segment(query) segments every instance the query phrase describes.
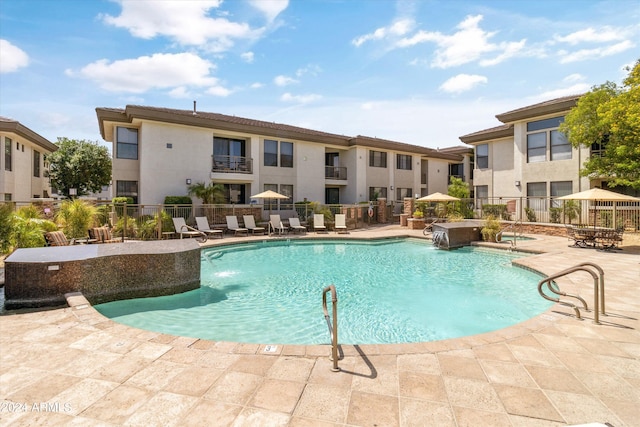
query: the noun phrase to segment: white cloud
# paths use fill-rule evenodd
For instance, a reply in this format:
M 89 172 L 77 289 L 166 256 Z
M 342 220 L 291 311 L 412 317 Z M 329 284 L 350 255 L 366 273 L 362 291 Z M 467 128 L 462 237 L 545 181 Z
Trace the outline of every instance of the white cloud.
M 0 73 L 8 73 L 17 71 L 21 68 L 26 67 L 29 63 L 29 58 L 26 52 L 4 39 L 0 39 Z
M 287 76 L 281 75 L 274 77 L 274 83 L 278 86 L 283 87 L 292 84 L 298 83 L 298 80 L 292 78 Z
M 578 83 L 565 88 L 561 88 L 547 91 L 541 93 L 530 98 L 533 101 L 544 101 L 561 97 L 573 95 L 578 95 L 589 91 L 590 87 L 587 83 Z
M 432 67 L 447 68 L 460 65 L 478 60 L 484 55 L 497 52 L 497 56 L 492 59 L 482 60 L 480 65 L 485 66 L 494 65 L 521 53 L 527 40 L 522 40 L 515 42 L 490 43 L 490 39 L 495 36 L 497 32 L 487 32 L 479 27 L 479 23 L 483 18 L 482 14 L 474 16 L 468 16 L 455 27 L 459 30 L 451 35 L 447 35 L 437 32 L 420 31 L 410 37 L 401 39 L 396 43 L 396 47 L 403 48 L 411 47 L 421 43 L 434 42 L 437 46 L 434 59 L 431 63 Z
M 215 52 L 227 51 L 233 44 L 233 39 L 254 39 L 262 35 L 263 29 L 252 29 L 247 23 L 233 22 L 225 18 L 218 17 L 214 18 L 208 16 L 209 10 L 220 6 L 223 1 L 215 0 L 196 0 L 172 1 L 138 0 L 134 1 L 116 0 L 121 6 L 122 10 L 120 16 L 103 15 L 102 19 L 107 24 L 126 29 L 135 37 L 146 39 L 151 39 L 157 36 L 167 36 L 182 45 L 199 46 Z
M 483 83 L 487 83 L 488 79 L 484 76 L 478 75 L 460 74 L 453 77 L 444 82 L 440 87 L 440 89 L 446 92 L 451 93 L 460 93 L 465 92 L 472 89 L 478 85 Z
M 206 91 L 206 93 L 215 96 L 222 97 L 226 97 L 232 93 L 232 91 L 223 87 L 224 86 L 216 85 L 215 86 L 209 87 Z
M 287 0 L 254 0 L 250 1 L 251 5 L 262 12 L 265 16 L 270 23 L 283 11 L 288 7 L 289 1 Z
M 565 50 L 559 51 L 560 61 L 562 64 L 588 60 L 601 58 L 617 54 L 633 48 L 636 46 L 633 42 L 626 40 L 619 43 L 604 47 L 589 49 L 583 49 L 573 52 L 569 52 Z
M 240 56 L 242 59 L 244 61 L 248 63 L 253 63 L 254 61 L 254 53 L 252 52 L 245 52 L 240 55 Z
M 625 31 L 608 27 L 604 27 L 597 30 L 591 27 L 578 31 L 574 32 L 565 36 L 554 36 L 554 40 L 572 45 L 587 42 L 605 43 L 625 39 Z
M 210 71 L 215 68 L 214 64 L 191 53 L 181 53 L 179 54 L 158 54 L 110 62 L 104 59 L 87 65 L 77 72 L 68 69 L 66 73 L 71 76 L 77 75 L 96 82 L 102 88 L 108 91 L 119 92 L 142 93 L 152 89 L 170 89 L 175 90 L 181 86 L 190 87 L 212 87 L 217 88 L 219 84 L 217 79 L 210 76 Z M 175 93 L 180 93 L 180 89 Z
M 281 96 L 281 101 L 288 102 L 293 102 L 297 103 L 306 104 L 318 100 L 322 98 L 322 96 L 317 94 L 295 95 L 290 93 L 286 93 Z
M 264 84 L 259 82 L 255 82 L 250 85 L 250 88 L 254 89 L 258 89 L 264 87 Z
M 571 83 L 578 82 L 585 80 L 585 76 L 582 75 L 578 73 L 574 73 L 565 77 L 563 80 L 563 82 Z
M 297 77 L 301 77 L 307 74 L 309 74 L 313 76 L 316 76 L 323 71 L 322 70 L 318 65 L 312 64 L 310 64 L 305 67 L 301 68 L 300 68 L 296 71 L 296 75 Z
M 415 22 L 411 19 L 402 19 L 396 21 L 389 26 L 376 29 L 374 32 L 360 36 L 352 40 L 352 44 L 358 47 L 368 41 L 385 39 L 389 37 L 398 37 L 406 34 L 414 28 Z

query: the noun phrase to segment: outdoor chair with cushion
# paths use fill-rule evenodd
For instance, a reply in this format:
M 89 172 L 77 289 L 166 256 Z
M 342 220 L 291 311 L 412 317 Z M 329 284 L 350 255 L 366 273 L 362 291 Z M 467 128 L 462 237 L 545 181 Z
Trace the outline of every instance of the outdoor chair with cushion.
M 121 239 L 113 238 L 111 231 L 107 226 L 103 226 L 101 227 L 95 227 L 88 230 L 89 238 L 88 243 L 114 243 L 121 242 Z
M 299 218 L 295 217 L 291 217 L 289 220 L 289 225 L 291 229 L 295 232 L 299 231 L 301 232 L 305 232 L 306 234 L 307 229 L 306 227 L 300 224 Z
M 346 215 L 344 214 L 336 214 L 335 217 L 335 225 L 334 225 L 336 233 L 347 233 L 346 219 Z
M 223 239 L 223 231 L 219 229 L 211 229 L 210 225 L 209 225 L 207 217 L 195 217 L 197 229 L 202 232 L 206 233 L 207 237 L 214 236 L 218 236 Z
M 240 227 L 238 221 L 237 217 L 234 215 L 227 215 L 226 218 L 227 226 L 228 230 L 234 231 L 234 235 L 237 235 L 238 233 L 243 234 L 243 233 L 248 236 L 248 229 L 246 228 Z
M 326 231 L 326 227 L 324 224 L 324 215 L 322 214 L 314 214 L 314 222 L 313 226 L 316 233 L 319 231 Z
M 70 242 L 62 231 L 54 231 L 45 233 L 45 240 L 47 246 L 68 246 L 73 243 L 73 238 Z
M 256 226 L 255 220 L 253 216 L 254 215 L 243 215 L 244 226 L 254 234 L 258 233 L 264 235 L 265 231 L 265 228 Z
M 185 236 L 188 237 L 196 237 L 199 241 L 204 243 L 207 239 L 207 235 L 205 233 L 187 225 L 186 224 L 184 218 L 180 217 L 172 218 L 176 234 L 179 234 L 181 239 Z
M 275 215 L 270 215 L 270 227 L 275 231 L 273 232 L 278 232 L 278 234 L 282 234 L 287 232 L 288 228 L 284 226 L 284 225 L 279 214 L 273 214 Z

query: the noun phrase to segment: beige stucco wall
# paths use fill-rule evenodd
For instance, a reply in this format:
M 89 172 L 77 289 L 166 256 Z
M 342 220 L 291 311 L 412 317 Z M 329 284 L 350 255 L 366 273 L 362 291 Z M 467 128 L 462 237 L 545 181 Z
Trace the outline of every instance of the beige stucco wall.
M 448 185 L 449 162 L 442 160 L 429 158 L 427 181 L 427 193 L 430 194 L 436 192 L 440 192 L 447 195 Z
M 0 145 L 0 192 L 3 202 L 5 194 L 11 194 L 11 200 L 21 202 L 30 201 L 34 196 L 42 198 L 45 191 L 50 195 L 51 193 L 49 181 L 44 175 L 44 156 L 50 152 L 35 144 L 30 141 L 11 133 L 3 133 L 0 133 L 1 144 Z M 5 170 L 5 147 L 7 143 L 6 138 L 11 139 L 12 157 L 12 171 Z M 33 177 L 33 157 L 34 149 L 40 153 L 40 177 Z M 16 149 L 16 144 L 20 144 L 20 149 Z

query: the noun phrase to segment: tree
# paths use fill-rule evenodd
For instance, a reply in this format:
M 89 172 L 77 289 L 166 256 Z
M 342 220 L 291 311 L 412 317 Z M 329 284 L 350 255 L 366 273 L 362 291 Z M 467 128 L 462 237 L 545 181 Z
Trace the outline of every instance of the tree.
M 609 186 L 628 186 L 640 191 L 640 60 L 638 60 L 625 79 L 621 88 L 611 81 L 595 87 L 579 99 L 576 106 L 566 116 L 559 130 L 566 135 L 571 144 L 575 147 L 583 146 L 590 147 L 595 143 L 600 145 L 604 150 L 604 156 L 590 156 L 583 165 L 580 175 L 594 177 L 606 177 Z
M 215 184 L 211 181 L 208 185 L 203 182 L 199 182 L 194 184 L 193 184 L 188 187 L 188 194 L 193 195 L 201 199 L 204 205 L 213 204 L 225 203 L 225 190 L 223 184 Z
M 472 204 L 470 207 L 468 200 L 470 196 L 470 191 L 468 183 L 464 182 L 460 177 L 451 177 L 449 186 L 448 187 L 448 195 L 462 199 L 454 203 L 454 212 L 458 213 L 464 218 L 473 218 Z
M 98 143 L 84 140 L 72 140 L 65 138 L 58 138 L 57 144 L 58 150 L 48 155 L 49 167 L 49 175 L 52 186 L 65 196 L 69 198 L 69 189 L 74 188 L 77 196 L 85 195 L 94 192 L 100 192 L 103 186 L 107 185 L 111 182 L 112 166 L 111 158 L 106 147 L 98 145 Z

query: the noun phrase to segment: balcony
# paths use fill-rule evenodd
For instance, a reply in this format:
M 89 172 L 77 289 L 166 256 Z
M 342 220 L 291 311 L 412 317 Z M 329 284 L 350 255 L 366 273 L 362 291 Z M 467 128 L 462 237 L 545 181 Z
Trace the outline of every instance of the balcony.
M 327 179 L 342 180 L 346 180 L 347 178 L 347 168 L 345 167 L 325 166 L 325 178 Z
M 253 172 L 252 167 L 253 163 L 251 158 L 238 156 L 216 155 L 212 155 L 212 172 L 221 173 L 235 173 L 252 174 Z

